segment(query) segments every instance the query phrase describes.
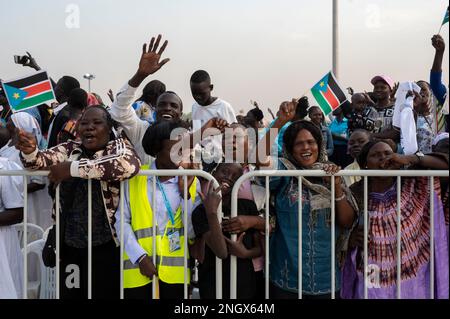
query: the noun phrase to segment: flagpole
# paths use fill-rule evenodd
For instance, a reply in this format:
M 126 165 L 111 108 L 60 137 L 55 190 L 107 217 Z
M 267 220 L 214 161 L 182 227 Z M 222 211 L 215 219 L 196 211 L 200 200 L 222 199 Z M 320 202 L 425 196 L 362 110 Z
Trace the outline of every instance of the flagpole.
M 331 18 L 333 19 L 332 24 L 333 29 L 332 32 L 333 57 L 333 72 L 337 79 L 338 77 L 339 79 L 339 74 L 338 53 L 338 43 L 339 39 L 338 34 L 338 30 L 339 26 L 338 21 L 338 0 L 333 0 L 332 6 L 333 4 L 332 13 L 333 17 Z

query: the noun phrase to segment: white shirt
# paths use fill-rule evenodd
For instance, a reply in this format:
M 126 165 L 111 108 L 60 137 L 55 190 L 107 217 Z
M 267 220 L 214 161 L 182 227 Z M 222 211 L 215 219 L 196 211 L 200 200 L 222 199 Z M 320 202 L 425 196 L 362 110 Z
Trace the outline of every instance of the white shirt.
M 195 102 L 192 107 L 193 132 L 200 130 L 203 125 L 212 118 L 220 118 L 226 120 L 230 124 L 237 122 L 235 113 L 231 105 L 227 102 L 219 98 L 217 98 L 213 103 L 207 106 L 202 106 Z M 201 144 L 207 150 L 203 154 L 204 158 L 207 162 L 213 158 L 217 161 L 222 157 L 222 136 L 214 136 L 203 139 Z M 220 154 L 216 153 L 220 149 Z
M 136 263 L 140 257 L 147 252 L 140 246 L 132 229 L 131 222 L 131 216 L 129 198 L 129 184 L 127 180 L 125 185 L 124 204 L 124 248 L 132 263 Z M 184 202 L 178 188 L 178 176 L 167 181 L 161 183 L 163 187 L 173 212 L 175 215 L 180 205 L 184 211 Z M 169 220 L 169 217 L 165 203 L 160 189 L 156 185 L 155 205 L 152 209 L 158 228 L 163 233 Z M 197 180 L 197 195 L 194 204 L 190 198 L 187 203 L 188 211 L 188 238 L 196 238 L 193 229 L 191 216 L 193 211 L 201 202 L 200 196 L 198 194 L 201 190 L 199 181 Z M 149 176 L 147 180 L 147 195 L 151 206 L 153 197 L 153 177 Z M 115 227 L 120 239 L 120 219 L 121 221 L 120 204 L 116 214 L 116 220 Z M 157 169 L 153 162 L 151 169 Z M 182 219 L 184 222 L 184 213 L 182 213 Z
M 16 230 L 11 226 L 0 226 L 0 298 L 14 299 L 22 297 L 23 273 L 23 259 Z M 23 193 L 23 178 L 20 176 L 0 176 L 0 215 L 7 209 L 20 208 L 24 206 Z M 17 164 L 5 158 L 0 157 L 0 170 L 22 170 Z
M 23 207 L 23 180 L 22 176 L 0 176 L 0 213 L 8 209 Z M 0 170 L 22 170 L 22 168 L 15 163 L 5 158 L 0 157 Z
M 145 152 L 142 146 L 142 140 L 147 129 L 150 125 L 150 123 L 139 118 L 132 106 L 137 89 L 132 87 L 127 82 L 119 91 L 116 96 L 115 100 L 111 106 L 109 111 L 113 119 L 118 122 L 123 128 L 130 141 L 133 145 L 143 165 L 152 162 L 152 158 L 147 154 Z
M 11 140 L 7 143 L 1 148 L 0 149 L 0 157 L 5 158 L 21 166 L 21 169 L 23 169 L 23 166 L 20 159 L 20 151 L 13 146 L 8 146 Z

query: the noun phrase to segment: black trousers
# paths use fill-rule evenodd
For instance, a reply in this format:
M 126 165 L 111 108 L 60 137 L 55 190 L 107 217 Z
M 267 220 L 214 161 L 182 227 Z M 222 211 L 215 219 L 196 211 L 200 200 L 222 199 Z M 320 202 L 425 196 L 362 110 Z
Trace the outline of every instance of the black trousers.
M 99 246 L 92 247 L 92 299 L 120 299 L 120 249 L 115 244 L 113 240 L 109 242 Z M 62 242 L 61 249 L 60 276 L 60 295 L 61 299 L 88 299 L 88 248 L 81 249 L 70 247 Z
M 163 282 L 159 279 L 159 295 L 160 299 L 184 299 L 184 284 L 168 284 Z M 152 283 L 150 283 L 141 287 L 124 289 L 124 295 L 125 299 L 151 300 L 153 298 L 152 289 Z

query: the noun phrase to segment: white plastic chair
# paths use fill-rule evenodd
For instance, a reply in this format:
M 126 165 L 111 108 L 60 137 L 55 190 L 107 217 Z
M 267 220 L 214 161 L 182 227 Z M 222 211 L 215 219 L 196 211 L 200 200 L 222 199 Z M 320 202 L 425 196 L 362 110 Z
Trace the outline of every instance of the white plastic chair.
M 38 256 L 40 273 L 40 277 L 37 282 L 28 282 L 28 295 L 37 295 L 37 291 L 39 291 L 39 299 L 56 299 L 56 279 L 55 268 L 50 268 L 46 267 L 43 263 L 42 256 L 42 251 L 45 244 L 45 239 L 40 239 L 27 244 L 28 254 L 35 254 Z
M 31 243 L 32 242 L 43 238 L 44 230 L 39 226 L 35 224 L 31 223 L 27 223 L 27 244 Z M 23 223 L 21 223 L 13 225 L 17 231 L 20 245 L 21 248 L 23 248 Z

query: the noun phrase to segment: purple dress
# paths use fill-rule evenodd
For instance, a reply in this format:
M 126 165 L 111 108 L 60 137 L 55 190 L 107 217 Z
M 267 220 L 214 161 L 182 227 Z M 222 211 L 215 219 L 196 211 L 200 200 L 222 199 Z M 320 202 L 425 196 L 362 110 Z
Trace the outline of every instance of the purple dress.
M 401 228 L 402 248 L 401 285 L 401 299 L 430 299 L 430 200 L 429 181 L 428 177 L 402 178 L 401 206 L 402 222 Z M 368 299 L 397 299 L 397 249 L 396 245 L 397 231 L 397 209 L 396 183 L 384 193 L 369 193 L 368 205 L 369 227 L 368 252 Z M 434 281 L 435 299 L 449 299 L 449 286 L 448 241 L 443 208 L 440 196 L 439 182 L 436 177 L 434 203 L 434 236 L 435 276 Z M 341 297 L 348 299 L 364 299 L 364 277 L 363 273 L 364 261 L 363 249 L 355 248 L 348 252 L 342 272 L 342 282 Z M 363 193 L 356 192 L 360 194 L 354 194 L 362 204 Z M 361 181 L 352 190 L 360 190 Z M 363 210 L 361 210 L 360 221 L 364 219 Z

